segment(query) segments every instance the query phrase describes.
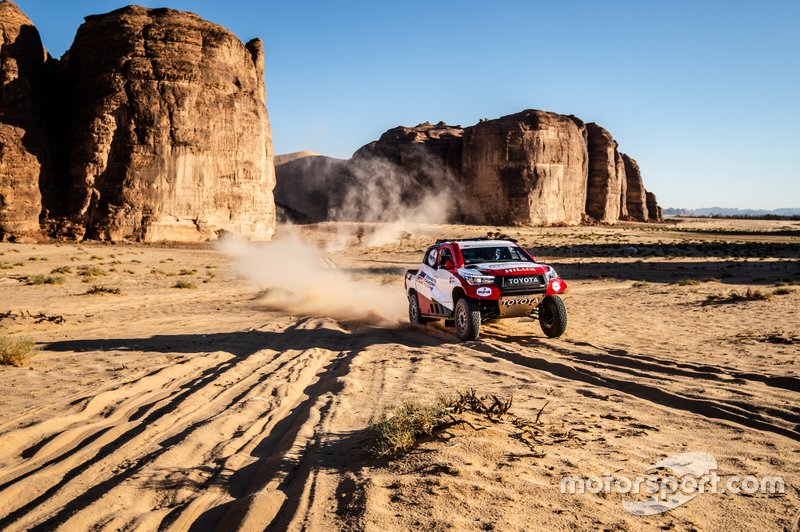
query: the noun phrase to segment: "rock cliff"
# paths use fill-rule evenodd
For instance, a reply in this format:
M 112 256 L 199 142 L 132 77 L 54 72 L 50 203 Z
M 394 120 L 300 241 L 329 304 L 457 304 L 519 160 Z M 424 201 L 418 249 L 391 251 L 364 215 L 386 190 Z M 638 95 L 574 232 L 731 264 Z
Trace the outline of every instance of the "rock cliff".
M 628 213 L 628 218 L 637 221 L 647 221 L 649 217 L 648 212 L 646 193 L 638 163 L 626 154 L 622 154 L 625 170 L 627 187 L 626 190 L 626 206 Z
M 0 239 L 37 236 L 39 232 L 39 221 L 42 210 L 42 197 L 40 186 L 48 187 L 52 176 L 52 156 L 47 121 L 48 94 L 51 66 L 37 30 L 33 24 L 12 1 L 4 0 L 0 5 Z
M 462 210 L 466 222 L 485 224 L 524 224 L 543 225 L 560 223 L 579 224 L 585 207 L 588 164 L 586 130 L 583 122 L 573 117 L 535 110 L 528 110 L 494 120 L 487 120 L 465 129 L 461 171 L 463 185 Z
M 620 158 L 616 143 L 609 132 L 595 123 L 591 122 L 586 124 L 588 154 L 589 162 L 588 167 L 587 198 L 585 210 L 587 215 L 597 221 L 613 224 L 618 221 L 621 211 L 622 184 L 625 179 L 624 174 L 624 164 L 619 164 Z
M 344 187 L 343 180 L 349 179 L 346 169 L 348 161 L 324 156 L 309 152 L 302 152 L 276 157 L 276 167 L 277 185 L 275 189 L 275 201 L 282 219 L 297 223 L 313 223 L 331 219 L 334 210 L 341 205 L 341 192 Z
M 650 192 L 646 192 L 646 203 L 648 211 L 648 221 L 660 222 L 663 221 L 663 217 L 662 208 L 658 205 L 655 193 Z
M 231 231 L 252 239 L 269 239 L 274 230 L 275 210 L 272 192 L 275 183 L 271 135 L 265 104 L 263 47 L 258 39 L 245 46 L 232 33 L 193 14 L 166 9 L 150 9 L 132 6 L 103 15 L 87 17 L 60 66 L 67 148 L 68 214 L 86 229 L 88 237 L 114 240 L 132 238 L 147 241 L 170 240 L 188 241 L 214 239 L 220 231 Z

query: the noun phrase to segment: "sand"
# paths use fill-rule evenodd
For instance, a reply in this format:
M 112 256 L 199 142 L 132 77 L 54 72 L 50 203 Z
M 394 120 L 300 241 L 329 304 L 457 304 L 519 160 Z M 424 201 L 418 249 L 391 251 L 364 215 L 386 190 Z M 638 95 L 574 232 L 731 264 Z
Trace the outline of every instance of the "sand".
M 300 529 L 434 530 L 451 529 L 797 530 L 800 506 L 800 285 L 766 300 L 707 305 L 708 297 L 753 289 L 772 294 L 776 283 L 800 281 L 800 224 L 795 222 L 683 221 L 674 224 L 576 228 L 414 227 L 402 243 L 370 248 L 350 238 L 349 247 L 327 254 L 323 263 L 402 299 L 402 272 L 420 259 L 422 251 L 436 237 L 479 235 L 498 230 L 516 238 L 559 271 L 568 283 L 569 328 L 562 339 L 546 339 L 535 322 L 513 319 L 486 324 L 480 341 L 462 343 L 439 324 L 420 329 L 371 314 L 360 319 L 335 318 L 309 308 L 285 310 L 214 248 L 83 244 L 0 244 L 0 335 L 34 339 L 40 351 L 23 368 L 0 366 L 0 528 L 81 530 Z M 721 475 L 783 476 L 784 495 L 702 495 L 670 512 L 643 518 L 622 511 L 623 494 L 561 494 L 562 476 L 639 475 L 660 459 L 691 450 L 714 455 Z M 513 422 L 474 417 L 395 461 L 378 460 L 363 453 L 371 434 L 367 429 L 388 408 L 406 398 L 434 400 L 439 394 L 467 389 L 513 399 L 512 414 L 531 421 L 540 413 L 541 444 L 526 446 Z M 298 228 L 304 241 L 326 244 L 353 227 L 349 224 L 322 224 Z M 22 277 L 50 272 L 69 265 L 62 285 L 26 285 Z M 120 294 L 85 294 L 92 286 L 120 289 Z M 94 266 L 105 274 L 92 277 L 78 274 L 81 266 Z M 181 278 L 195 288 L 173 288 Z

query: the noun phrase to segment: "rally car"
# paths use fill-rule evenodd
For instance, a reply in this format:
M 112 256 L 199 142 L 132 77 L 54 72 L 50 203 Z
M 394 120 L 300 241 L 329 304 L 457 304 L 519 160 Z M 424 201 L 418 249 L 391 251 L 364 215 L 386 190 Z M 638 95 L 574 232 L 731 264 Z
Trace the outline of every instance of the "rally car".
M 552 338 L 560 336 L 565 332 L 567 324 L 567 310 L 560 296 L 568 287 L 552 267 L 540 263 L 512 240 L 483 239 L 468 239 L 439 240 L 427 250 L 418 269 L 408 270 L 405 275 L 405 289 L 409 304 L 409 318 L 412 324 L 423 324 L 435 319 L 444 319 L 447 325 L 455 325 L 456 335 L 463 340 L 474 340 L 478 338 L 482 323 L 493 319 L 528 317 L 537 319 L 545 335 Z

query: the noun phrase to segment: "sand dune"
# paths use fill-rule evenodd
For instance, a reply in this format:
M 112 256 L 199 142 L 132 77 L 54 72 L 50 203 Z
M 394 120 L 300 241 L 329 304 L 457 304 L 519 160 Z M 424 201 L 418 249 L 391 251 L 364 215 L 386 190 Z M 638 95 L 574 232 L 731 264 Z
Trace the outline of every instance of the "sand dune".
M 230 258 L 212 249 L 81 245 L 0 245 L 1 335 L 32 337 L 41 349 L 26 368 L 0 367 L 0 528 L 7 530 L 154 529 L 180 530 L 229 529 L 466 529 L 793 529 L 800 506 L 800 360 L 798 348 L 800 289 L 763 301 L 706 305 L 707 296 L 755 287 L 769 293 L 777 281 L 800 281 L 800 242 L 795 228 L 776 222 L 688 222 L 676 226 L 504 229 L 552 262 L 570 283 L 568 334 L 554 341 L 541 336 L 536 323 L 521 320 L 489 323 L 480 342 L 459 343 L 440 325 L 419 329 L 290 312 L 264 308 L 262 288 L 234 274 Z M 642 518 L 622 512 L 621 495 L 563 495 L 558 486 L 562 475 L 640 474 L 659 459 L 687 450 L 714 454 L 723 474 L 784 476 L 788 488 L 783 496 L 704 495 L 668 513 Z M 450 431 L 446 440 L 432 439 L 401 459 L 388 462 L 366 456 L 367 427 L 401 398 L 434 399 L 438 393 L 469 388 L 514 399 L 513 414 L 533 419 L 542 407 L 541 428 L 549 436 L 533 450 L 520 439 L 514 425 L 477 418 Z M 426 243 L 438 234 L 479 234 L 496 228 L 430 226 L 398 245 L 370 248 L 354 246 L 328 260 L 357 281 L 402 289 L 398 272 L 416 261 Z M 44 274 L 64 264 L 72 268 L 61 285 L 24 285 L 19 276 Z M 339 227 L 325 224 L 300 228 L 304 240 L 321 243 L 338 236 Z M 106 272 L 85 284 L 77 269 L 89 264 Z M 121 289 L 121 294 L 83 295 L 94 283 Z M 39 313 L 64 316 L 62 325 L 29 317 Z M 172 288 L 178 278 L 193 282 L 195 289 Z

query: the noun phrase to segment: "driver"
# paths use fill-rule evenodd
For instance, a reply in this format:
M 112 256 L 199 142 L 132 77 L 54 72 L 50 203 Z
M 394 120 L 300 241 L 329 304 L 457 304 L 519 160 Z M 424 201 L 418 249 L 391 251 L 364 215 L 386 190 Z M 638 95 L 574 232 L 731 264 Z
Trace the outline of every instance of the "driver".
M 495 253 L 494 260 L 496 261 L 500 261 L 502 258 L 502 251 L 500 248 L 496 248 Z

